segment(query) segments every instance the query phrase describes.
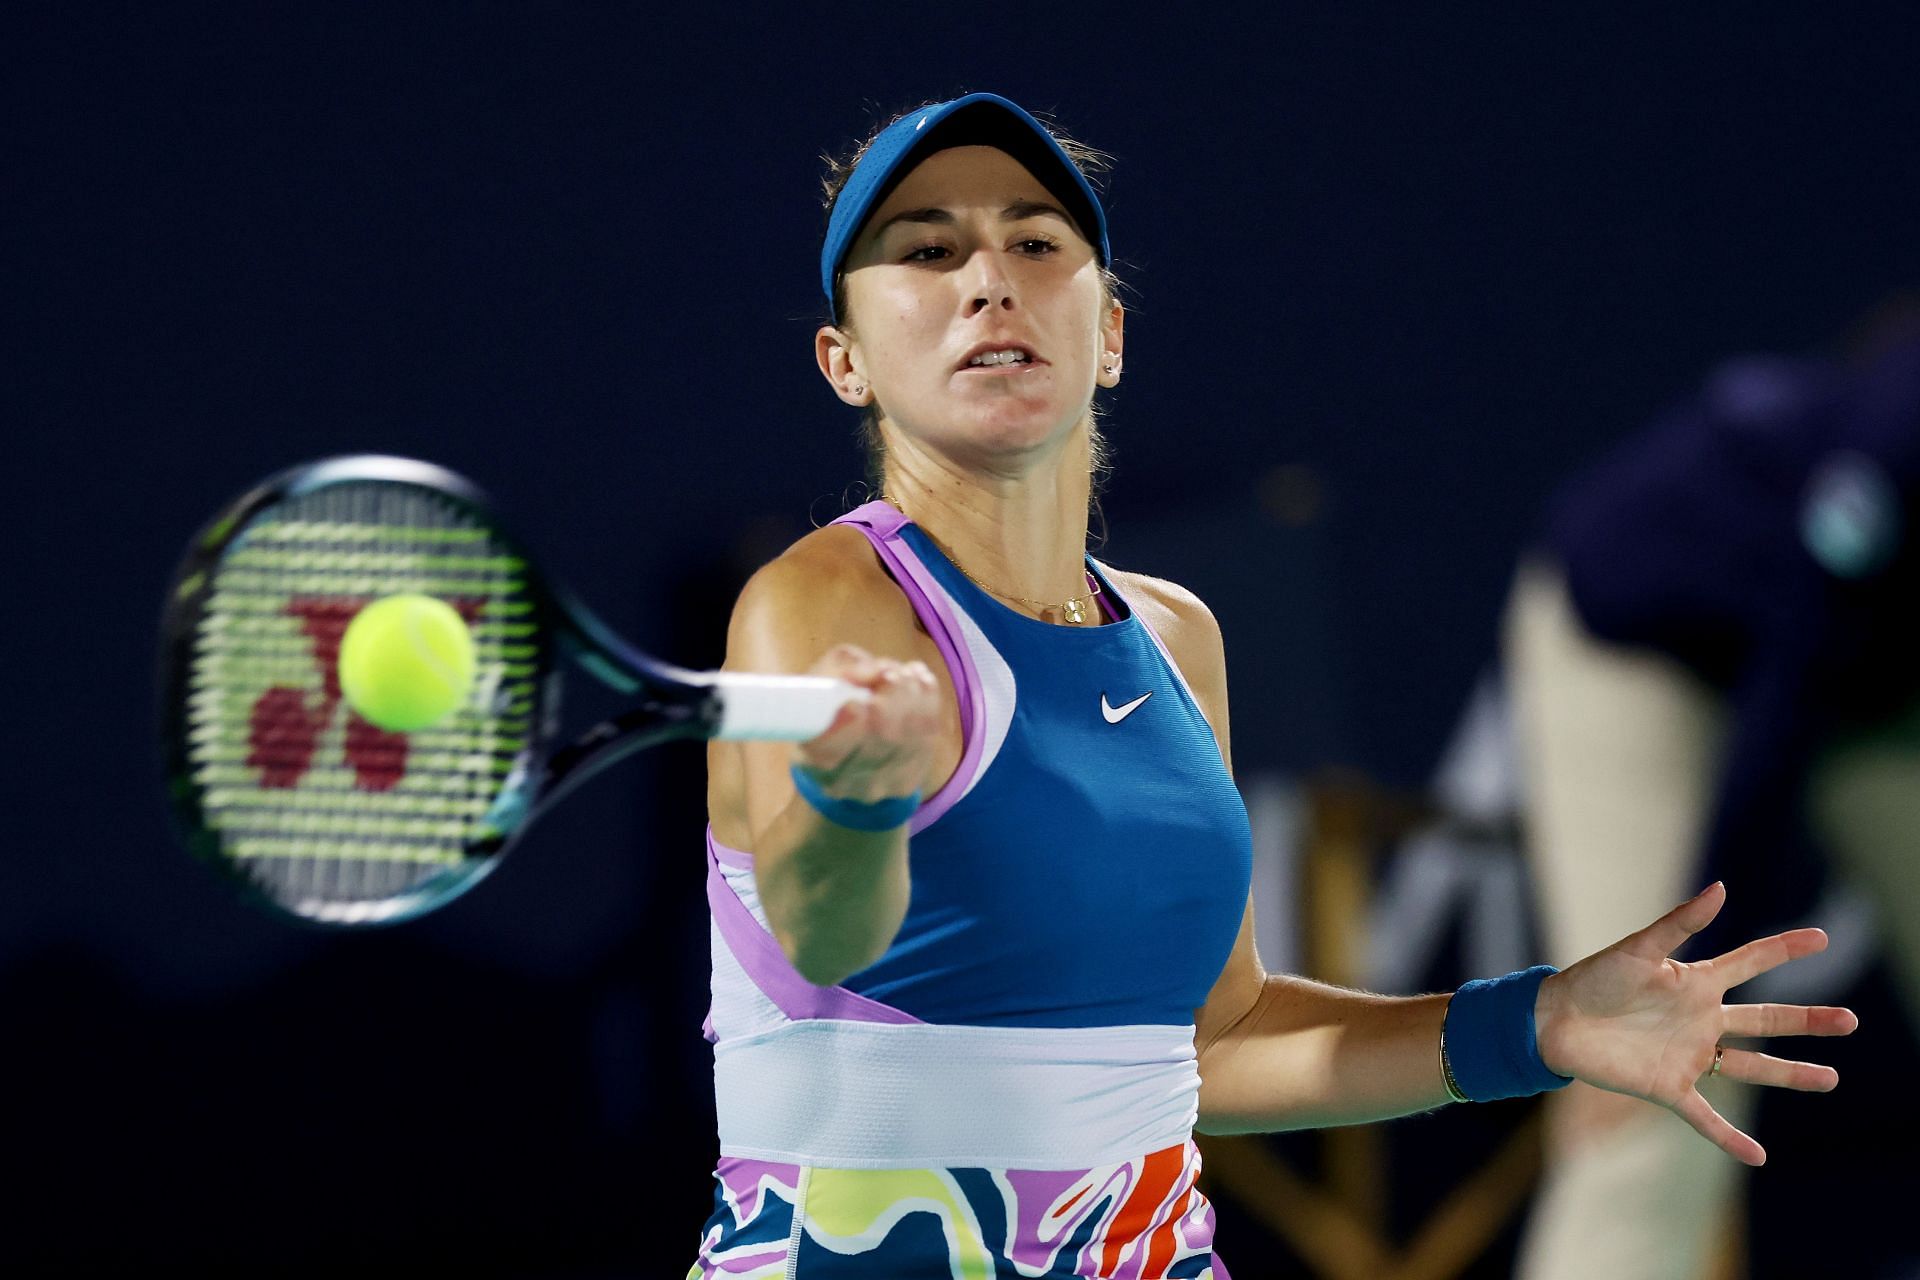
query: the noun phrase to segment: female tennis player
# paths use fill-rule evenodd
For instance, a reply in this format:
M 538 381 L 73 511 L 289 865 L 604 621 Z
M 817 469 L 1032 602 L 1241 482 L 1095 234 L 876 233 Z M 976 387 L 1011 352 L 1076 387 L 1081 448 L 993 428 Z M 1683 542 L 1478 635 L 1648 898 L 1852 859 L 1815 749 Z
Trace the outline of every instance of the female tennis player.
M 818 367 L 842 402 L 863 409 L 879 497 L 800 539 L 746 584 L 730 621 L 727 669 L 833 674 L 873 691 L 809 743 L 711 743 L 708 841 L 719 1162 L 715 1206 L 688 1277 L 1225 1277 L 1191 1135 L 1363 1123 L 1467 1101 L 1530 1095 L 1578 1080 L 1666 1105 L 1737 1160 L 1762 1162 L 1761 1148 L 1723 1119 L 1696 1086 L 1709 1074 L 1812 1091 L 1835 1087 L 1832 1069 L 1721 1045 L 1726 1037 L 1848 1034 L 1858 1022 L 1847 1009 L 1722 1003 L 1727 989 L 1827 943 L 1818 928 L 1775 935 L 1692 965 L 1669 955 L 1719 911 L 1720 884 L 1564 972 L 1546 965 L 1434 995 L 1394 999 L 1262 971 L 1253 942 L 1248 815 L 1232 779 L 1222 635 L 1206 606 L 1178 585 L 1109 567 L 1087 554 L 1088 504 L 1103 454 L 1092 399 L 1122 378 L 1124 309 L 1115 297 L 1104 208 L 1082 165 L 1097 157 L 1004 98 L 976 93 L 899 116 L 833 171 L 820 275 L 833 320 L 816 334 Z

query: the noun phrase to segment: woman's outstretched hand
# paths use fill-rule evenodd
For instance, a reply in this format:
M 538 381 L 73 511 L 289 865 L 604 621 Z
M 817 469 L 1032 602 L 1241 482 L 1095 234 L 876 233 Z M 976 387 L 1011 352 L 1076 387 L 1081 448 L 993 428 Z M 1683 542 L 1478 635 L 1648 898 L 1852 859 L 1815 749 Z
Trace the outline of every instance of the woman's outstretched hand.
M 1799 929 L 1758 939 L 1715 958 L 1689 963 L 1672 959 L 1670 954 L 1714 919 L 1725 899 L 1724 884 L 1717 882 L 1648 927 L 1544 980 L 1535 1005 L 1537 1043 L 1544 1063 L 1556 1073 L 1665 1106 L 1733 1157 L 1755 1167 L 1765 1162 L 1763 1147 L 1720 1115 L 1697 1088 L 1713 1066 L 1717 1046 L 1728 1038 L 1851 1034 L 1859 1019 L 1846 1008 L 1773 1004 L 1722 1004 L 1726 991 L 1791 960 L 1826 949 L 1828 937 L 1820 928 Z M 1750 1083 L 1827 1092 L 1839 1083 L 1835 1069 L 1726 1046 L 1718 1075 Z

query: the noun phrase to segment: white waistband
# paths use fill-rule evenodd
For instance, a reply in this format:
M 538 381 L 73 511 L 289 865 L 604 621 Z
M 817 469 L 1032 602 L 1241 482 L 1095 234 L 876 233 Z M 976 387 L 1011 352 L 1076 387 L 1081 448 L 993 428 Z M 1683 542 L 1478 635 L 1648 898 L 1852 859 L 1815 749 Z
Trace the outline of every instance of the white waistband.
M 721 1153 L 726 1156 L 844 1168 L 978 1167 L 1040 1170 L 1093 1168 L 1187 1141 L 1197 1118 L 1199 1082 L 1191 1024 L 1076 1028 L 1039 1028 L 892 1024 L 816 1019 L 787 1024 L 757 1035 L 723 1040 L 715 1049 L 715 1086 Z

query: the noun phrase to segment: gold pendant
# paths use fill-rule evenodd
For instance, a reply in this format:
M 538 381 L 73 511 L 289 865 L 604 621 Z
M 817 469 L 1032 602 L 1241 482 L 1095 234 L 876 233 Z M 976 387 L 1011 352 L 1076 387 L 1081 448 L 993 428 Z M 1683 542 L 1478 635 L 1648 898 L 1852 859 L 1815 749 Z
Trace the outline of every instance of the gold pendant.
M 1066 621 L 1070 624 L 1081 624 L 1084 620 L 1084 607 L 1078 599 L 1065 602 L 1064 608 Z

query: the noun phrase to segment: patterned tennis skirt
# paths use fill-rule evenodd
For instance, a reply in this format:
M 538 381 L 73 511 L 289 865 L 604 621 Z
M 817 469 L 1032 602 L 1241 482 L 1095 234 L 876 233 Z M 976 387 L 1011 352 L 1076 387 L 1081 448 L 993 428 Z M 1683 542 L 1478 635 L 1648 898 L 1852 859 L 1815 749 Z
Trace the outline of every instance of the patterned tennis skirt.
M 1039 1171 L 967 1168 L 861 1170 L 808 1166 L 723 1157 L 716 1170 L 715 1210 L 704 1228 L 699 1257 L 684 1280 L 992 1280 L 997 1277 L 1109 1277 L 1118 1280 L 1231 1280 L 1212 1250 L 1215 1211 L 1196 1186 L 1201 1163 L 1198 1147 L 1190 1140 L 1129 1161 L 1086 1170 Z

